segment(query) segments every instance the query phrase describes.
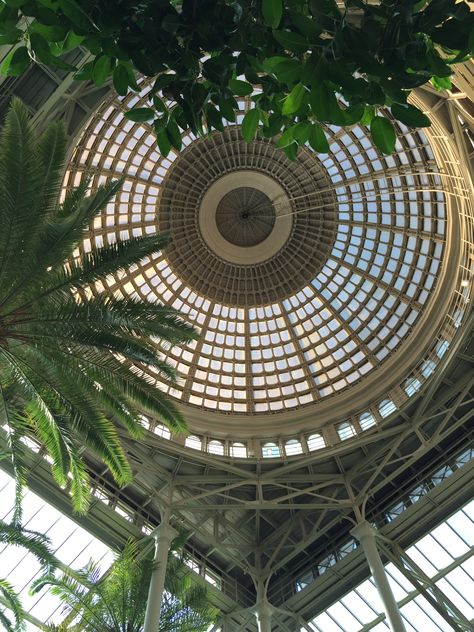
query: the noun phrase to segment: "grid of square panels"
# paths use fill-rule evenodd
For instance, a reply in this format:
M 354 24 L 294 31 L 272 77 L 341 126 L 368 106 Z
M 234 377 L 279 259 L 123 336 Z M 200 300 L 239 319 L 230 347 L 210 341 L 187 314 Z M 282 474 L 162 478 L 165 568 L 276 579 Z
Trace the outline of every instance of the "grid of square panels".
M 408 549 L 407 554 L 437 586 L 466 619 L 472 621 L 474 617 L 474 610 L 471 597 L 474 592 L 474 501 L 472 501 Z M 310 629 L 320 632 L 388 632 L 390 628 L 385 618 L 383 605 L 372 578 L 366 580 L 322 613 L 309 622 Z M 448 622 L 415 588 L 407 578 L 393 563 L 388 563 L 385 568 L 393 594 L 399 604 L 400 610 L 407 632 L 450 632 L 453 628 Z
M 443 260 L 446 229 L 445 198 L 431 149 L 423 132 L 413 132 L 399 124 L 396 155 L 381 156 L 362 127 L 355 126 L 347 131 L 328 125 L 331 153 L 320 158 L 338 203 L 339 223 L 334 249 L 323 268 L 308 285 L 282 302 L 245 308 L 219 304 L 197 293 L 173 272 L 164 253 L 143 261 L 127 273 L 107 280 L 107 291 L 166 302 L 176 308 L 203 333 L 200 341 L 184 348 L 159 349 L 182 376 L 179 387 L 159 383 L 166 392 L 196 407 L 228 413 L 258 413 L 296 408 L 342 391 L 379 365 L 411 333 L 436 283 Z M 65 187 L 76 185 L 84 171 L 94 169 L 93 188 L 108 179 L 125 175 L 123 189 L 96 220 L 89 239 L 81 246 L 85 250 L 128 237 L 156 233 L 160 202 L 160 187 L 177 154 L 173 150 L 166 159 L 159 155 L 151 127 L 129 121 L 122 115 L 125 108 L 145 104 L 147 89 L 145 85 L 141 94 L 115 99 L 92 118 L 80 139 L 66 175 Z M 183 136 L 185 146 L 196 140 L 188 133 Z M 241 113 L 249 105 L 241 101 Z M 98 283 L 96 291 L 105 289 Z
M 26 490 L 23 501 L 23 527 L 45 534 L 50 540 L 52 550 L 62 563 L 77 570 L 84 567 L 91 559 L 99 563 L 104 571 L 109 567 L 113 559 L 112 551 L 107 546 L 31 491 Z M 12 545 L 1 545 L 0 550 L 1 565 L 0 578 L 7 578 L 19 595 L 24 609 L 28 614 L 42 622 L 59 623 L 63 617 L 63 606 L 58 598 L 45 589 L 34 595 L 29 594 L 29 585 L 40 575 L 40 565 L 34 556 L 23 549 Z M 0 491 L 3 509 L 1 517 L 5 522 L 11 520 L 14 506 L 15 482 L 11 476 L 0 470 Z M 34 624 L 27 623 L 27 632 L 39 629 Z

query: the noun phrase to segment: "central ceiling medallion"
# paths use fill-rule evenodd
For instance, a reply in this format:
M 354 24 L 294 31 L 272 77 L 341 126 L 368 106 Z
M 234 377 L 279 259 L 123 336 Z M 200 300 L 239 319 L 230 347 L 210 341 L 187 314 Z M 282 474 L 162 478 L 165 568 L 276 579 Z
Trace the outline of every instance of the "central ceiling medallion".
M 291 161 L 271 141 L 261 140 L 245 143 L 238 127 L 229 128 L 193 143 L 175 159 L 168 171 L 161 191 L 158 219 L 160 231 L 170 231 L 174 239 L 166 251 L 166 258 L 174 273 L 197 292 L 223 304 L 239 306 L 255 306 L 269 304 L 292 295 L 313 279 L 326 261 L 333 247 L 337 228 L 334 191 L 316 155 L 309 150 L 301 149 L 297 160 Z
M 274 228 L 276 215 L 274 207 L 270 198 L 259 190 L 251 187 L 239 187 L 232 190 L 223 197 L 216 208 L 216 224 L 221 235 L 232 244 L 241 247 L 248 247 L 257 245 L 266 239 Z

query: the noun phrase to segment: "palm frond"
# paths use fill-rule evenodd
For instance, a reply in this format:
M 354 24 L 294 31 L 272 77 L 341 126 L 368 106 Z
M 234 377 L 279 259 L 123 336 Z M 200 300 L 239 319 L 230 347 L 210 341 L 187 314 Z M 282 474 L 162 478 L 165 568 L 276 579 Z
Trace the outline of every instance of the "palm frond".
M 0 611 L 0 622 L 7 632 L 19 632 L 24 629 L 23 622 L 23 610 L 20 600 L 13 587 L 6 579 L 0 578 L 0 594 L 4 603 L 13 615 L 15 622 L 14 624 L 2 608 Z
M 153 551 L 144 556 L 136 541 L 130 540 L 118 555 L 106 574 L 101 575 L 100 570 L 96 564 L 90 563 L 80 572 L 73 575 L 67 572 L 60 576 L 51 575 L 34 582 L 34 592 L 40 591 L 44 586 L 49 586 L 52 592 L 59 597 L 66 607 L 65 612 L 74 616 L 74 623 L 66 628 L 71 632 L 117 632 L 125 630 L 129 632 L 142 632 L 146 609 L 149 584 L 153 567 Z M 210 604 L 207 586 L 191 580 L 191 572 L 181 559 L 170 554 L 165 584 L 165 590 L 159 628 L 160 632 L 205 632 L 216 618 L 217 610 Z
M 3 228 L 0 232 L 0 286 L 2 301 L 22 274 L 23 266 L 29 266 L 31 262 L 31 254 L 27 249 L 33 213 L 37 210 L 36 195 L 41 186 L 41 167 L 37 157 L 35 138 L 27 108 L 18 99 L 14 99 L 11 107 L 6 117 L 0 140 L 0 224 Z
M 160 352 L 167 346 L 187 343 L 197 338 L 196 331 L 172 308 L 130 298 L 120 299 L 95 292 L 108 276 L 124 272 L 146 258 L 156 257 L 169 240 L 169 235 L 135 237 L 83 253 L 80 260 L 72 255 L 88 233 L 91 222 L 121 187 L 121 181 L 110 181 L 89 193 L 90 180 L 86 174 L 77 187 L 67 193 L 62 204 L 58 202 L 65 156 L 65 133 L 61 124 L 53 124 L 39 139 L 32 127 L 26 106 L 15 100 L 0 137 L 0 363 L 0 423 L 8 429 L 10 454 L 17 482 L 17 505 L 20 510 L 21 491 L 26 479 L 24 438 L 35 437 L 51 456 L 53 475 L 60 485 L 69 487 L 75 510 L 85 511 L 88 503 L 88 473 L 78 445 L 91 451 L 106 464 L 119 484 L 126 484 L 131 478 L 131 469 L 121 444 L 118 429 L 120 425 L 137 438 L 142 432 L 141 413 L 152 415 L 175 432 L 185 431 L 186 427 L 180 409 L 157 388 L 158 379 L 173 383 L 179 378 Z M 21 516 L 18 510 L 14 519 L 20 524 Z

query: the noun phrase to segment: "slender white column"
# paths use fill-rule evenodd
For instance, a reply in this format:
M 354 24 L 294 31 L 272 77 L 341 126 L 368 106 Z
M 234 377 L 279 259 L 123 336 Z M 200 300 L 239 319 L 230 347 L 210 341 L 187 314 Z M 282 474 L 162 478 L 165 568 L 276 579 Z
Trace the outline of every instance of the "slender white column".
M 272 627 L 271 623 L 272 615 L 272 608 L 268 601 L 265 599 L 257 603 L 256 611 L 255 611 L 258 627 L 258 632 L 271 632 Z
M 376 539 L 376 529 L 371 526 L 367 521 L 361 521 L 355 528 L 351 530 L 351 534 L 355 536 L 360 542 L 363 549 L 375 583 L 384 606 L 385 612 L 393 632 L 407 632 L 392 591 L 381 559 L 377 548 Z
M 144 625 L 144 632 L 158 632 L 162 599 L 163 594 L 167 564 L 167 560 L 171 542 L 178 534 L 169 523 L 163 522 L 155 531 L 154 535 L 155 539 L 155 554 L 153 564 L 153 569 L 150 582 L 147 606 Z

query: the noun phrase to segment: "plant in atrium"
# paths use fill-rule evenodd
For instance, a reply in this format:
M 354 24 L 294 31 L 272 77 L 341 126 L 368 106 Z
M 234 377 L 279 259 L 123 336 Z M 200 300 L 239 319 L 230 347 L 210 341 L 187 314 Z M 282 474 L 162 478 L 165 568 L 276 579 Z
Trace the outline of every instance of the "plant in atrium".
M 317 153 L 330 151 L 323 125 L 350 126 L 357 123 L 369 126 L 374 142 L 383 153 L 393 152 L 396 139 L 392 119 L 414 127 L 431 125 L 428 116 L 407 101 L 412 89 L 430 82 L 437 90 L 451 88 L 452 65 L 469 59 L 474 47 L 474 15 L 468 2 L 455 0 L 383 0 L 379 2 L 322 0 L 113 0 L 5 0 L 0 9 L 0 43 L 13 46 L 2 65 L 2 72 L 10 77 L 22 74 L 34 62 L 74 74 L 75 79 L 90 81 L 101 87 L 109 77 L 120 96 L 139 89 L 134 72 L 153 79 L 148 94 L 148 105 L 127 112 L 132 121 L 149 121 L 154 127 L 161 152 L 166 155 L 172 148 L 181 149 L 181 130 L 191 129 L 196 135 L 222 129 L 225 120 L 235 121 L 236 98 L 247 97 L 252 106 L 243 119 L 242 134 L 249 141 L 258 133 L 267 138 L 275 138 L 290 158 L 295 156 L 299 145 L 309 143 Z M 79 46 L 87 53 L 79 67 L 73 64 Z
M 143 628 L 150 580 L 153 566 L 152 551 L 147 554 L 140 550 L 136 542 L 129 541 L 105 574 L 101 576 L 100 568 L 91 561 L 83 571 L 71 575 L 66 573 L 57 578 L 53 573 L 40 579 L 32 585 L 34 592 L 48 585 L 52 593 L 58 596 L 65 605 L 65 622 L 57 626 L 51 625 L 48 629 L 53 632 L 142 632 Z M 192 572 L 185 564 L 183 555 L 177 555 L 176 551 L 169 555 L 159 627 L 156 632 L 205 632 L 215 619 L 217 612 L 210 602 L 208 589 L 204 584 L 192 579 Z
M 40 563 L 45 576 L 49 576 L 57 566 L 57 560 L 49 548 L 49 542 L 46 537 L 38 533 L 23 528 L 18 524 L 10 524 L 4 521 L 0 520 L 0 544 L 21 547 L 33 554 Z M 19 597 L 10 582 L 6 579 L 0 578 L 0 599 L 2 603 L 2 607 L 0 607 L 0 626 L 8 632 L 20 632 L 23 628 L 23 611 Z
M 140 365 L 152 366 L 158 375 L 174 381 L 177 373 L 157 354 L 156 339 L 168 344 L 185 343 L 196 337 L 195 329 L 181 320 L 175 310 L 157 303 L 145 302 L 132 297 L 121 299 L 91 291 L 95 284 L 109 275 L 122 272 L 135 263 L 158 252 L 169 241 L 166 236 L 135 237 L 85 252 L 80 258 L 76 252 L 94 218 L 120 188 L 120 181 L 110 181 L 88 196 L 89 180 L 85 177 L 78 187 L 66 193 L 62 202 L 58 202 L 62 184 L 66 145 L 65 132 L 61 124 L 53 123 L 39 138 L 35 133 L 25 106 L 15 100 L 7 116 L 0 140 L 0 403 L 0 425 L 5 432 L 18 486 L 26 482 L 25 441 L 29 437 L 40 443 L 49 455 L 53 474 L 59 484 L 69 486 L 74 508 L 83 512 L 87 507 L 90 491 L 89 478 L 82 454 L 85 447 L 104 462 L 120 485 L 131 479 L 131 471 L 119 438 L 120 426 L 137 438 L 142 432 L 140 411 L 151 414 L 178 433 L 186 428 L 178 409 L 139 370 Z

